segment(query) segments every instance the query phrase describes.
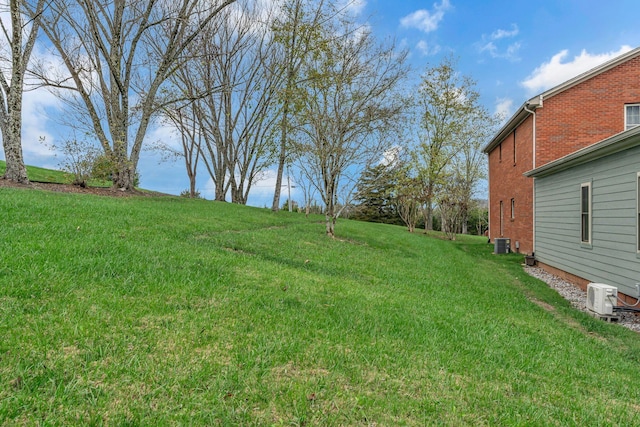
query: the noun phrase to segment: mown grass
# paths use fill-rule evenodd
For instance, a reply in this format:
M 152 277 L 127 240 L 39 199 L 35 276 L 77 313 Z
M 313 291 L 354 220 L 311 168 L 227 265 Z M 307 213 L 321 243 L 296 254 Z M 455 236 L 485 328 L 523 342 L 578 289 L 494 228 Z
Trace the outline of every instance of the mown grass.
M 27 174 L 29 179 L 32 180 L 42 182 L 47 182 L 64 184 L 73 182 L 73 176 L 68 173 L 56 170 L 49 169 L 32 166 L 27 166 Z M 4 175 L 6 168 L 6 162 L 1 160 L 0 161 L 0 176 Z
M 60 184 L 70 184 L 74 182 L 74 175 L 70 173 L 52 169 L 42 168 L 34 166 L 27 166 L 27 175 L 30 181 Z M 108 181 L 95 179 L 89 179 L 86 184 L 93 187 L 110 187 L 112 182 Z M 1 160 L 0 161 L 0 177 L 6 172 L 6 162 Z
M 406 232 L 400 227 L 344 221 L 337 224 L 338 239 L 325 238 L 323 219 L 214 202 L 173 198 L 109 198 L 14 189 L 0 189 L 0 424 L 35 425 L 378 425 L 639 425 L 640 342 L 636 334 L 577 312 L 547 286 L 523 273 L 518 255 L 494 256 L 483 238 L 466 237 L 454 242 Z

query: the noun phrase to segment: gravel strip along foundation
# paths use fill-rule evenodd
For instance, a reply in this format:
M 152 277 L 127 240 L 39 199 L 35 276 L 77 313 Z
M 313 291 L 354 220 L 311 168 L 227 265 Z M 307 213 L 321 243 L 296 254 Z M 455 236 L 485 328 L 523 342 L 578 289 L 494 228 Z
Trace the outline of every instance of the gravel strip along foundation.
M 572 306 L 585 312 L 589 312 L 586 306 L 586 293 L 576 286 L 568 282 L 537 267 L 524 266 L 525 271 L 530 275 L 543 281 L 558 292 L 559 294 L 570 302 Z M 619 320 L 616 323 L 640 333 L 640 316 L 632 313 L 618 313 Z

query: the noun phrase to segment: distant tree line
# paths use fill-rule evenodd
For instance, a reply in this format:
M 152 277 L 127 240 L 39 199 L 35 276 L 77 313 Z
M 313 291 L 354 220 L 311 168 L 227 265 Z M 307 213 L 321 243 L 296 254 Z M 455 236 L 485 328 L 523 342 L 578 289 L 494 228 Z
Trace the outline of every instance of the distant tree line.
M 297 171 L 296 186 L 304 191 L 304 206 L 322 205 L 328 235 L 334 236 L 336 220 L 347 213 L 366 220 L 406 224 L 411 231 L 420 221 L 431 230 L 435 210 L 439 211 L 443 230 L 467 232 L 475 187 L 485 172 L 479 143 L 492 131 L 496 121 L 479 104 L 471 79 L 459 76 L 452 58 L 424 72 L 420 85 L 409 95 L 402 91 L 409 72 L 406 62 L 407 51 L 399 50 L 392 41 L 381 42 L 349 12 L 350 1 L 327 0 L 278 0 L 266 3 L 249 0 L 180 0 L 168 2 L 155 0 L 10 0 L 1 22 L 5 40 L 0 71 L 0 127 L 7 166 L 4 179 L 28 183 L 22 152 L 22 93 L 29 88 L 43 86 L 59 97 L 65 108 L 62 121 L 70 133 L 63 150 L 76 150 L 69 158 L 84 162 L 69 166 L 80 175 L 77 183 L 85 183 L 87 171 L 98 170 L 113 182 L 113 189 L 133 190 L 138 180 L 137 167 L 143 148 L 156 149 L 169 158 L 182 158 L 190 184 L 188 195 L 196 198 L 198 173 L 204 170 L 215 187 L 214 198 L 245 204 L 255 183 L 271 168 L 277 168 L 272 210 L 279 210 L 284 170 L 290 167 Z M 179 145 L 149 140 L 149 128 L 162 124 L 175 129 L 180 136 Z M 91 159 L 99 159 L 100 167 L 94 169 Z M 50 52 L 35 48 L 38 42 Z

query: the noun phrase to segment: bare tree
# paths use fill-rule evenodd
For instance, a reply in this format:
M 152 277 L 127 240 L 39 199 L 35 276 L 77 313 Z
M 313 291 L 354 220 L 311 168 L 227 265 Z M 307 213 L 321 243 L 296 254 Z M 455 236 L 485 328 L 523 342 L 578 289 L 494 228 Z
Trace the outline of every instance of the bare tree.
M 189 181 L 189 197 L 194 198 L 198 196 L 196 185 L 196 181 L 198 166 L 201 156 L 202 137 L 195 112 L 193 103 L 186 103 L 180 104 L 172 103 L 163 109 L 162 116 L 166 122 L 174 128 L 180 134 L 180 147 L 177 149 L 164 141 L 160 141 L 154 144 L 152 148 L 162 154 L 162 158 L 166 161 L 177 158 L 182 158 L 184 161 L 185 168 Z
M 9 12 L 10 24 L 0 20 L 0 27 L 9 50 L 7 57 L 3 53 L 1 61 L 9 66 L 0 66 L 0 101 L 2 105 L 0 109 L 0 130 L 2 134 L 6 165 L 6 170 L 3 178 L 24 184 L 29 182 L 24 161 L 21 136 L 22 128 L 22 105 L 25 75 L 30 58 L 40 29 L 42 12 L 44 7 L 44 0 L 39 0 L 31 2 L 27 0 L 9 0 Z M 32 18 L 28 19 L 23 10 L 23 6 L 28 6 L 33 12 Z
M 69 79 L 61 81 L 42 71 L 41 76 L 47 84 L 74 91 L 90 119 L 93 133 L 114 163 L 113 180 L 115 187 L 130 190 L 134 187 L 136 169 L 146 132 L 158 107 L 155 101 L 161 86 L 180 64 L 181 55 L 208 23 L 235 0 L 112 0 L 101 2 L 90 0 L 51 0 L 43 15 L 42 28 L 61 57 L 69 74 Z M 30 14 L 37 17 L 37 11 L 32 9 Z
M 310 181 L 305 176 L 304 171 L 299 171 L 299 175 L 295 182 L 298 188 L 300 188 L 303 194 L 303 201 L 305 209 L 305 216 L 308 217 L 311 212 L 311 205 L 315 197 L 316 189 Z
M 333 237 L 335 233 L 335 223 L 340 211 L 336 209 L 338 195 L 353 193 L 360 172 L 382 155 L 389 135 L 401 110 L 401 104 L 394 95 L 394 89 L 406 72 L 404 65 L 405 54 L 397 53 L 393 46 L 377 46 L 367 29 L 357 27 L 343 20 L 338 27 L 324 29 L 323 49 L 319 49 L 304 63 L 301 72 L 306 79 L 304 85 L 299 85 L 295 97 L 299 107 L 298 120 L 299 136 L 295 144 L 298 165 L 311 177 L 325 205 L 326 233 Z
M 203 30 L 198 39 L 185 53 L 187 59 L 183 68 L 176 73 L 172 79 L 174 85 L 194 99 L 194 106 L 203 138 L 202 152 L 204 162 L 216 187 L 215 200 L 224 200 L 228 192 L 233 203 L 246 203 L 251 187 L 272 161 L 272 132 L 276 117 L 275 106 L 276 91 L 282 78 L 276 66 L 278 62 L 270 28 L 272 9 L 247 0 L 240 2 L 224 11 Z

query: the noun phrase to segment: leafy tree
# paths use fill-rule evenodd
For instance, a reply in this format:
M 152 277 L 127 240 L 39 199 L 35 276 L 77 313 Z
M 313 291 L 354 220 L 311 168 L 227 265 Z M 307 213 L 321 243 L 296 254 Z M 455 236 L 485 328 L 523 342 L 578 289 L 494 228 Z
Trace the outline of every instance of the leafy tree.
M 296 112 L 293 97 L 296 86 L 301 83 L 300 70 L 306 58 L 312 51 L 317 43 L 322 41 L 319 35 L 322 21 L 327 19 L 325 6 L 329 1 L 321 0 L 284 0 L 281 11 L 281 17 L 274 22 L 273 27 L 274 41 L 281 47 L 281 66 L 279 71 L 284 77 L 278 96 L 281 107 L 279 112 L 278 123 L 280 134 L 280 140 L 277 158 L 277 166 L 275 190 L 272 205 L 272 210 L 277 211 L 281 194 L 283 173 L 287 160 L 292 122 L 291 115 Z
M 474 206 L 474 199 L 477 184 L 487 176 L 486 156 L 482 152 L 482 145 L 494 135 L 499 124 L 499 116 L 492 116 L 484 107 L 477 105 L 463 123 L 463 128 L 460 133 L 460 144 L 458 152 L 453 159 L 449 168 L 449 173 L 455 176 L 454 182 L 459 187 L 454 190 L 460 194 L 460 212 L 461 234 L 468 234 L 467 224 L 470 212 Z
M 433 221 L 433 210 L 434 202 L 446 181 L 449 167 L 467 141 L 468 132 L 471 128 L 469 121 L 475 118 L 475 110 L 479 108 L 479 93 L 474 89 L 475 83 L 468 77 L 459 75 L 455 68 L 455 62 L 452 57 L 446 57 L 439 66 L 427 69 L 419 86 L 415 100 L 415 113 L 419 119 L 417 143 L 413 150 L 415 166 L 420 180 L 425 224 L 425 229 L 431 229 Z
M 402 220 L 407 227 L 409 232 L 413 233 L 420 216 L 422 203 L 421 194 L 421 187 L 422 183 L 418 177 L 412 174 L 412 169 L 408 163 L 398 169 L 394 197 L 397 211 Z
M 385 150 L 387 143 L 386 138 L 397 123 L 396 119 L 401 111 L 401 105 L 394 93 L 394 89 L 407 72 L 404 66 L 405 54 L 396 53 L 394 46 L 377 46 L 369 30 L 357 27 L 342 19 L 337 25 L 323 28 L 323 47 L 315 52 L 312 58 L 307 58 L 301 69 L 306 84 L 297 86 L 295 96 L 299 111 L 296 116 L 299 133 L 294 146 L 298 165 L 315 185 L 325 206 L 326 234 L 333 237 L 335 233 L 335 223 L 340 213 L 337 207 L 339 194 L 347 195 L 341 204 L 344 208 L 349 205 L 348 195 L 352 194 L 360 172 L 374 161 Z
M 476 200 L 474 200 L 467 219 L 467 229 L 469 234 L 482 235 L 487 230 L 488 226 L 488 211 L 486 207 L 481 207 L 479 202 Z
M 440 214 L 441 220 L 441 229 L 450 240 L 454 240 L 459 228 L 463 214 L 466 208 L 465 191 L 464 186 L 460 181 L 460 174 L 456 174 L 448 176 L 443 185 L 443 190 L 438 195 L 436 199 Z

